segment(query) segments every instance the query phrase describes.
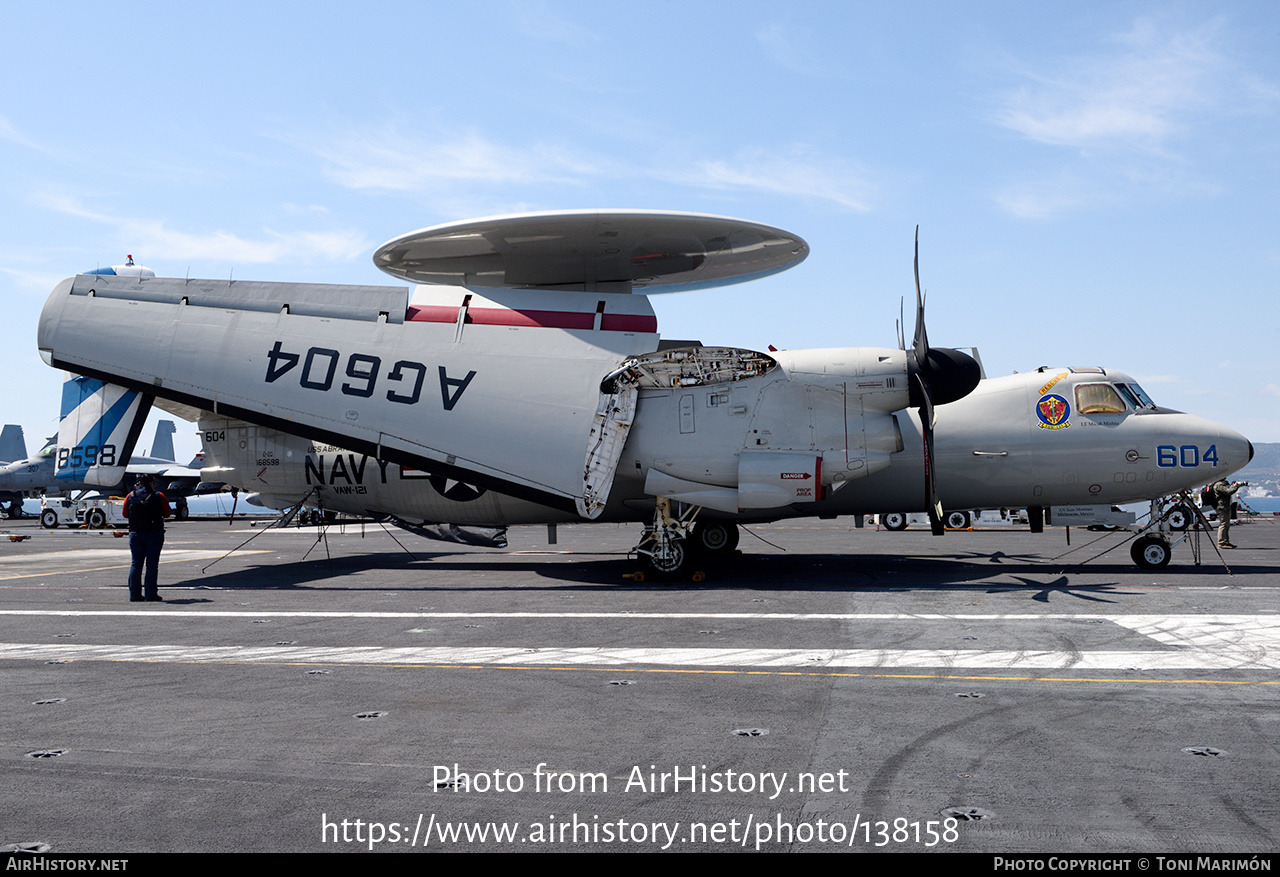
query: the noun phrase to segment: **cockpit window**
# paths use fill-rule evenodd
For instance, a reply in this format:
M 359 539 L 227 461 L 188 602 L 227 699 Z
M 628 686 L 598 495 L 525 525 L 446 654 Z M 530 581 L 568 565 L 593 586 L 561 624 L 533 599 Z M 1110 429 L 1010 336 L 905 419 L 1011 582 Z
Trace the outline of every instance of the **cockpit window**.
M 1110 384 L 1080 384 L 1075 389 L 1077 411 L 1082 414 L 1100 414 L 1123 413 L 1128 410 L 1123 399 Z
M 1136 409 L 1140 409 L 1142 405 L 1135 393 L 1125 384 L 1117 384 L 1116 387 L 1122 396 Z
M 1135 408 L 1149 408 L 1154 409 L 1156 405 L 1137 383 L 1120 383 L 1115 386 L 1133 402 Z

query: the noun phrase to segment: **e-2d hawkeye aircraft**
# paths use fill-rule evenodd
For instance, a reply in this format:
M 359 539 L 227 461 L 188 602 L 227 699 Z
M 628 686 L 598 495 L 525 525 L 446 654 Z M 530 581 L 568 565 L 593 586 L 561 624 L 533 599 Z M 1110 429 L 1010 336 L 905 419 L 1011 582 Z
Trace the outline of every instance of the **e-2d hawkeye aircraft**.
M 943 498 L 949 508 L 1028 507 L 1036 520 L 1048 506 L 1136 502 L 1183 490 L 1246 465 L 1254 449 L 1243 436 L 1206 420 L 1157 407 L 1130 377 L 1112 370 L 1059 368 L 984 381 L 973 357 L 928 343 L 917 269 L 916 327 L 911 349 L 853 348 L 761 352 L 721 346 L 662 347 L 648 294 L 699 289 L 777 273 L 807 258 L 808 244 L 787 231 L 743 220 L 687 213 L 605 210 L 503 216 L 435 226 L 394 239 L 374 252 L 375 265 L 415 288 L 79 275 L 55 287 L 40 319 L 38 345 L 46 363 L 153 397 L 157 405 L 201 425 L 208 463 L 222 479 L 282 500 L 312 498 L 326 509 L 388 514 L 403 520 L 491 526 L 535 522 L 640 520 L 647 524 L 636 553 L 652 572 L 674 577 L 687 569 L 692 552 L 731 547 L 737 522 L 925 510 L 940 534 Z M 1168 540 L 1150 535 L 1133 556 L 1145 566 L 1168 563 Z

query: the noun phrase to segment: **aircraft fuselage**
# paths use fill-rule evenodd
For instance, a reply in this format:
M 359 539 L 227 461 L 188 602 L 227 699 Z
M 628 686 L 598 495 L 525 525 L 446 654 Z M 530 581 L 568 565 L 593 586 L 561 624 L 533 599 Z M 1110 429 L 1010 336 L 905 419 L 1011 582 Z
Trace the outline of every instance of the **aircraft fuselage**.
M 1250 443 L 1234 431 L 1194 416 L 1151 406 L 1080 414 L 1075 402 L 1118 385 L 1137 386 L 1127 375 L 1113 370 L 1053 369 L 984 380 L 969 397 L 937 408 L 936 451 L 941 491 L 950 509 L 1129 503 L 1192 488 L 1242 468 L 1253 454 Z M 602 521 L 646 521 L 652 516 L 652 496 L 644 487 L 654 471 L 730 498 L 737 488 L 741 456 L 758 453 L 762 424 L 774 422 L 766 403 L 788 394 L 811 398 L 799 417 L 768 432 L 769 449 L 787 460 L 822 459 L 821 475 L 794 478 L 796 490 L 821 488 L 819 495 L 765 509 L 705 508 L 703 514 L 714 519 L 757 521 L 796 517 L 924 511 L 922 438 L 917 413 L 903 408 L 871 423 L 881 436 L 860 444 L 851 470 L 843 447 L 845 415 L 842 398 L 821 400 L 822 391 L 802 382 L 789 387 L 785 371 L 729 384 L 701 388 L 642 391 L 633 429 Z M 390 514 L 408 520 L 490 526 L 576 520 L 573 514 L 330 445 L 242 422 L 210 419 L 200 423 L 207 464 L 219 467 L 219 477 L 262 493 L 266 502 L 285 507 L 302 500 L 337 511 Z M 681 445 L 662 439 L 685 422 Z M 902 351 L 865 350 L 874 359 Z M 1039 403 L 1047 396 L 1056 396 L 1046 414 Z

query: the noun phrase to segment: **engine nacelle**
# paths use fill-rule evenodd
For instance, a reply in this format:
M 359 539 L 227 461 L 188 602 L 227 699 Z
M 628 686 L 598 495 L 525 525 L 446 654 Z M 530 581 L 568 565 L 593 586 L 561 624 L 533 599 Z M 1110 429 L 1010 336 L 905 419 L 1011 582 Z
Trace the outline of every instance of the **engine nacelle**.
M 791 351 L 770 355 L 727 348 L 687 348 L 637 357 L 605 381 L 627 381 L 636 387 L 639 398 L 621 471 L 645 471 L 645 493 L 728 512 L 818 502 L 829 490 L 888 467 L 891 455 L 903 449 L 901 436 L 893 412 L 907 406 L 909 394 L 905 351 L 879 348 Z

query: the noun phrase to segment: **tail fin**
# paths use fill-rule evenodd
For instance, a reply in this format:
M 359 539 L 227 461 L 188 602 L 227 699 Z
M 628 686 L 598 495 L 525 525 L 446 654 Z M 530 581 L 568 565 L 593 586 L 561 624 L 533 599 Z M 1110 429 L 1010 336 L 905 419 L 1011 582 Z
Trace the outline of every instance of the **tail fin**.
M 8 462 L 21 461 L 28 458 L 22 426 L 15 424 L 6 424 L 0 432 L 0 461 Z
M 159 459 L 176 461 L 172 437 L 176 432 L 176 426 L 172 420 L 163 420 L 158 423 L 154 440 L 149 456 Z
M 112 486 L 123 481 L 126 466 L 151 406 L 152 397 L 92 378 L 72 375 L 63 385 L 61 420 L 59 427 L 56 478 L 104 486 Z

